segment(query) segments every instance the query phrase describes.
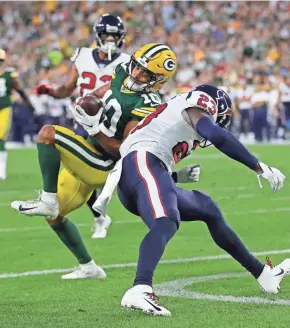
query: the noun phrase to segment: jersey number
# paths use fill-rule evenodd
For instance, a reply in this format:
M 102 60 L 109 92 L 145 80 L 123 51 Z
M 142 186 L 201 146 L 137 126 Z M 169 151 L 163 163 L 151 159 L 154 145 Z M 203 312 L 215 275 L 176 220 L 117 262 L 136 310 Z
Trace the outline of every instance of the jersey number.
M 153 119 L 158 117 L 158 115 L 162 113 L 167 106 L 167 103 L 163 103 L 165 104 L 160 105 L 154 112 L 150 114 L 139 123 L 136 127 L 131 130 L 130 134 L 132 134 L 138 130 L 141 129 L 149 124 Z
M 201 94 L 197 102 L 197 106 L 198 105 L 202 107 L 212 115 L 215 115 L 217 110 L 216 107 L 216 105 L 214 101 L 209 99 L 205 94 Z M 208 104 L 209 103 L 211 104 Z
M 185 141 L 184 141 L 176 144 L 172 149 L 173 154 L 174 162 L 177 163 L 182 159 L 188 155 L 188 151 L 189 147 L 188 143 Z M 196 149 L 198 147 L 199 143 L 200 142 L 195 140 L 193 144 L 192 151 Z
M 2 97 L 6 96 L 7 87 L 6 86 L 6 79 L 2 78 L 0 78 L 0 97 Z
M 81 83 L 80 86 L 80 95 L 83 96 L 84 92 L 84 90 L 92 90 L 95 88 L 96 84 L 97 78 L 95 74 L 91 72 L 82 72 L 82 75 L 81 75 L 83 79 L 87 79 L 90 81 L 87 83 Z M 111 76 L 109 75 L 105 75 L 101 77 L 100 76 L 100 80 L 105 83 L 110 81 L 111 80 Z
M 111 99 L 106 105 L 104 108 L 104 112 L 106 117 L 103 123 L 106 128 L 109 132 L 109 137 L 113 137 L 117 131 L 117 125 L 119 121 L 122 114 L 122 110 L 121 106 L 117 100 L 118 99 Z

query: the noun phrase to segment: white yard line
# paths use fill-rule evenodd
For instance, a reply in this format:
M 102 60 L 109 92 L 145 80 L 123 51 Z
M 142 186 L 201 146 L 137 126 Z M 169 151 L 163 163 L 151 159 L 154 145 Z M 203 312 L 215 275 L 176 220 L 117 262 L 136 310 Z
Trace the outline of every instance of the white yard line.
M 201 282 L 231 278 L 235 278 L 249 276 L 249 273 L 224 273 L 226 274 L 221 274 L 206 276 L 188 278 L 171 281 L 157 285 L 153 288 L 158 295 L 163 296 L 168 296 L 189 299 L 207 300 L 227 302 L 242 303 L 262 304 L 266 304 L 285 305 L 290 306 L 290 300 L 286 300 L 278 299 L 273 300 L 263 297 L 248 297 L 244 296 L 222 295 L 218 295 L 201 293 L 192 291 L 185 289 L 185 287 L 193 285 L 197 285 L 198 290 L 198 283 Z
M 254 214 L 273 213 L 286 212 L 290 212 L 290 208 L 286 207 L 288 208 L 284 208 L 262 209 L 258 209 L 246 211 L 227 212 L 223 212 L 225 216 L 242 215 Z M 49 228 L 46 226 L 27 226 L 25 227 L 21 227 L 17 228 L 13 227 L 9 228 L 0 228 L 0 233 L 21 232 L 39 230 L 45 230 Z M 142 219 L 129 219 L 125 220 L 113 220 L 113 224 L 127 224 L 142 223 Z M 85 223 L 83 224 L 77 224 L 78 227 L 87 227 L 91 226 L 91 224 L 87 224 Z
M 4 279 L 11 278 L 29 276 L 34 276 L 50 274 L 59 273 L 64 273 L 69 272 L 73 270 L 73 268 L 59 268 L 55 269 L 31 271 L 17 273 L 6 273 L 0 274 L 0 279 Z M 232 259 L 232 257 L 227 254 L 221 254 L 223 255 L 207 256 L 198 257 L 184 258 L 180 258 L 165 260 L 160 261 L 160 264 L 169 264 L 182 263 L 197 262 L 208 261 L 219 260 Z M 282 250 L 272 250 L 252 253 L 256 256 L 261 256 L 279 254 L 290 254 L 290 249 L 284 249 Z M 107 269 L 115 268 L 119 268 L 136 267 L 138 263 L 120 263 L 118 264 L 113 264 L 103 265 L 102 268 Z

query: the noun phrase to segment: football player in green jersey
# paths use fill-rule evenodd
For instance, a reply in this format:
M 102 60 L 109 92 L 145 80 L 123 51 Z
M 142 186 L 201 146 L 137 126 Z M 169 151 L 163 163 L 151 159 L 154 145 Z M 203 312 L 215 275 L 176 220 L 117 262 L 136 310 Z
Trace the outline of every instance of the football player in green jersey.
M 99 188 L 103 186 L 109 173 L 119 156 L 119 147 L 124 137 L 136 124 L 155 109 L 161 102 L 156 91 L 174 75 L 177 64 L 175 55 L 169 47 L 161 44 L 151 44 L 143 47 L 135 53 L 129 63 L 117 65 L 111 84 L 101 99 L 103 103 L 103 115 L 96 114 L 99 118 L 88 116 L 79 105 L 75 112 L 77 121 L 84 126 L 91 137 L 86 140 L 63 127 L 57 126 L 44 126 L 39 134 L 37 147 L 38 151 L 39 163 L 43 178 L 43 189 L 38 200 L 26 201 L 14 201 L 10 206 L 23 214 L 45 216 L 49 224 L 63 242 L 75 256 L 80 264 L 79 268 L 71 273 L 62 276 L 63 279 L 77 279 L 93 277 L 98 278 L 105 278 L 105 273 L 94 261 L 86 249 L 77 228 L 66 216 L 71 212 L 85 203 L 95 188 Z M 59 171 L 61 162 L 64 167 L 59 176 Z
M 6 52 L 2 49 L 0 49 L 0 179 L 5 180 L 6 178 L 7 157 L 7 152 L 5 146 L 5 141 L 7 136 L 8 136 L 11 124 L 12 112 L 12 100 L 11 98 L 13 90 L 17 91 L 31 110 L 34 110 L 26 94 L 21 87 L 18 78 L 18 74 L 14 68 L 10 67 L 6 67 L 5 63 L 6 59 Z

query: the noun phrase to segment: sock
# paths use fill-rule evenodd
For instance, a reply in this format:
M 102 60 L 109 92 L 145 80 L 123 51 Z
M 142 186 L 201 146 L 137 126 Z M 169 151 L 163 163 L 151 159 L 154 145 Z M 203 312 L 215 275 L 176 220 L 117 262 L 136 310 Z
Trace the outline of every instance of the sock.
M 140 246 L 139 251 L 139 257 L 136 275 L 133 286 L 141 284 L 152 286 L 152 280 L 155 269 L 161 258 L 164 252 L 166 245 L 176 232 L 178 227 L 175 221 L 167 217 L 157 219 L 155 224 L 148 233 L 143 240 Z
M 57 187 L 58 177 L 60 166 L 60 155 L 57 149 L 53 145 L 41 143 L 37 142 L 39 164 L 41 171 L 43 179 L 43 190 L 47 192 L 53 193 L 57 193 Z
M 46 203 L 50 205 L 55 205 L 58 201 L 57 197 L 57 193 L 51 193 L 44 191 L 42 191 L 41 194 L 41 199 Z
M 7 151 L 2 151 L 4 150 L 0 151 L 0 179 L 6 180 L 4 179 L 6 179 L 6 175 L 7 161 L 8 155 Z
M 236 260 L 248 271 L 256 278 L 258 278 L 263 270 L 264 266 L 256 257 L 252 255 L 243 243 L 232 229 L 228 225 L 223 217 L 218 217 L 220 218 L 213 219 L 208 222 L 206 222 L 211 235 L 213 239 L 218 246 L 223 249 L 228 253 Z
M 56 232 L 58 236 L 67 247 L 73 254 L 77 259 L 80 264 L 85 264 L 93 260 L 92 259 L 92 258 L 89 254 L 84 244 L 80 233 L 78 229 L 75 224 L 68 219 L 67 218 L 64 222 L 59 225 L 50 227 Z
M 87 202 L 87 204 L 94 216 L 95 217 L 97 218 L 100 217 L 101 214 L 96 211 L 92 208 L 93 205 L 97 199 L 98 195 L 96 190 L 94 190 L 90 198 Z

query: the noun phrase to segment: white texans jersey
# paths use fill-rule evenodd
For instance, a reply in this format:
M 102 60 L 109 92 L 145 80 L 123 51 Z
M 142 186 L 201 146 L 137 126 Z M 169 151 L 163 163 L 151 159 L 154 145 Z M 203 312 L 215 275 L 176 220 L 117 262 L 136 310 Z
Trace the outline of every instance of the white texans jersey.
M 84 48 L 77 48 L 72 57 L 71 56 L 71 61 L 75 64 L 78 71 L 79 76 L 77 82 L 78 92 L 80 96 L 84 96 L 88 93 L 95 89 L 99 88 L 110 81 L 113 72 L 116 66 L 120 63 L 127 62 L 130 60 L 130 55 L 123 53 L 117 53 L 113 56 L 111 61 L 108 60 L 104 61 L 100 61 L 98 54 L 98 49 L 87 48 L 83 47 Z
M 281 98 L 281 102 L 283 103 L 287 103 L 290 102 L 290 86 L 287 85 L 283 83 L 283 84 L 280 85 Z
M 215 123 L 217 116 L 217 111 L 216 104 L 212 97 L 205 93 L 200 91 L 192 91 L 188 93 L 181 94 L 161 105 L 151 114 L 145 118 L 133 129 L 120 147 L 120 152 L 122 157 L 135 150 L 144 150 L 152 153 L 160 159 L 167 167 L 171 171 L 177 162 L 190 154 L 199 144 L 204 138 L 196 132 L 191 123 L 185 109 L 191 107 L 197 107 L 205 110 Z
M 235 94 L 238 101 L 239 101 L 239 106 L 238 104 L 239 110 L 250 109 L 252 108 L 251 103 L 251 101 L 250 101 L 254 91 L 252 86 L 248 86 L 245 88 L 241 88 L 237 89 Z

